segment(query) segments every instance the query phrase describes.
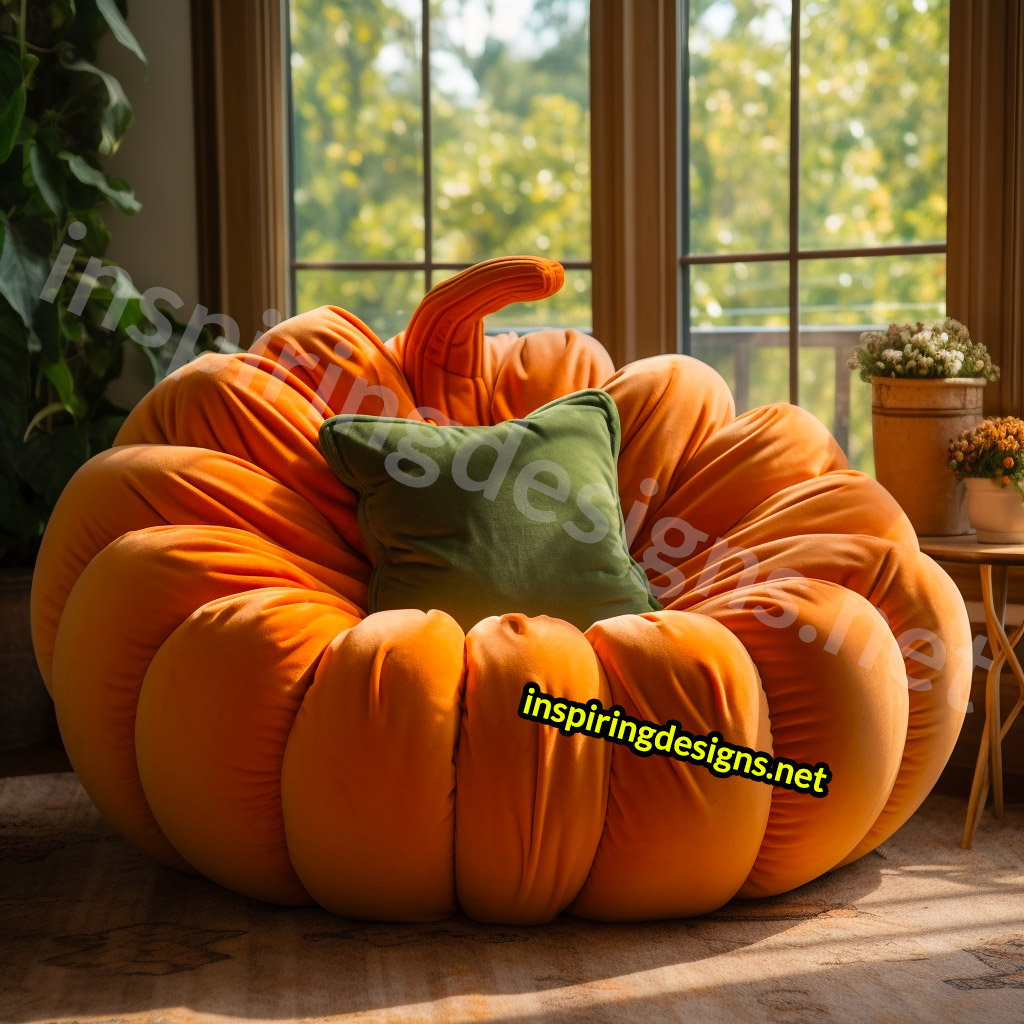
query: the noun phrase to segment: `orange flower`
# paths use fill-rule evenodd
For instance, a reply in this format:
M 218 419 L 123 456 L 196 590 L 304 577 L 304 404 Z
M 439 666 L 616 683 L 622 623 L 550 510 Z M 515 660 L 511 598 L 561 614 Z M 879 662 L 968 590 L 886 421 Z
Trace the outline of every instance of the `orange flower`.
M 1004 486 L 1010 484 L 1011 481 L 1009 476 L 1003 475 L 1001 478 L 1002 483 Z
M 1008 456 L 1003 459 L 1003 466 L 1008 469 L 1013 467 L 1014 461 L 1012 457 Z

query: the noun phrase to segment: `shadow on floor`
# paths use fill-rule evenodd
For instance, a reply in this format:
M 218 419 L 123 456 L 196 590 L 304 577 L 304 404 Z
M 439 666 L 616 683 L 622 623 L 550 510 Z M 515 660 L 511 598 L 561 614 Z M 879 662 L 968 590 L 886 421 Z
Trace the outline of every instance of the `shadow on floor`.
M 0 786 L 0 964 L 0 1019 L 13 1023 L 94 1017 L 176 1022 L 218 1015 L 247 1020 L 292 1020 L 381 1012 L 380 1020 L 512 1019 L 516 1021 L 719 1019 L 693 1014 L 706 999 L 732 1019 L 753 1019 L 758 1005 L 769 1020 L 828 1020 L 842 1009 L 843 993 L 883 982 L 887 972 L 900 975 L 901 999 L 918 999 L 906 985 L 931 987 L 942 1004 L 971 991 L 971 975 L 1010 978 L 979 986 L 990 993 L 1024 985 L 1013 981 L 1012 915 L 1021 920 L 1020 862 L 979 872 L 977 858 L 958 850 L 956 823 L 921 818 L 919 843 L 944 846 L 925 860 L 891 845 L 793 892 L 765 901 L 736 901 L 704 918 L 634 925 L 598 924 L 566 918 L 537 928 L 480 925 L 461 917 L 425 925 L 376 924 L 339 919 L 317 908 L 279 908 L 236 896 L 203 879 L 166 870 L 135 850 L 99 818 L 73 776 L 54 775 L 7 781 Z M 955 921 L 963 902 L 1003 901 L 1011 916 L 1003 923 L 989 915 L 993 964 L 961 943 L 953 963 L 935 969 L 936 936 Z M 912 932 L 887 915 L 914 914 L 926 888 L 935 913 L 918 920 Z M 18 809 L 15 785 L 36 790 Z M 958 811 L 963 802 L 937 797 Z M 984 951 L 984 941 L 965 936 Z

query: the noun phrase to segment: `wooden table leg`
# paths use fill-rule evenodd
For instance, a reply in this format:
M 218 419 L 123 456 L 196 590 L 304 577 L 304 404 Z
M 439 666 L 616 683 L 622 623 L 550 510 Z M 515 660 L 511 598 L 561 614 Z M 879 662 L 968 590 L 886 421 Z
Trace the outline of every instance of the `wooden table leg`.
M 1003 801 L 1001 744 L 1012 722 L 1024 708 L 1024 669 L 1016 655 L 1015 648 L 1024 635 L 1024 622 L 1017 628 L 1011 638 L 1005 633 L 1005 615 L 1008 579 L 1008 566 L 981 565 L 981 580 L 988 638 L 993 661 L 986 677 L 985 722 L 976 765 L 962 841 L 962 848 L 970 848 L 991 786 L 996 817 L 1002 817 Z M 1000 702 L 1000 683 L 1004 664 L 1009 664 L 1021 691 L 1013 709 L 1002 722 Z
M 991 743 L 992 733 L 991 716 L 994 703 L 992 692 L 998 693 L 998 683 L 1004 661 L 1004 651 L 998 637 L 999 628 L 996 622 L 1004 622 L 1005 588 L 1001 607 L 997 608 L 993 584 L 993 566 L 984 563 L 981 567 L 981 581 L 987 633 L 992 660 L 986 679 L 985 704 L 985 719 L 972 784 L 962 842 L 962 849 L 970 848 L 986 802 L 992 776 Z
M 976 764 L 968 806 L 967 816 L 961 844 L 963 849 L 969 849 L 972 844 L 988 794 L 990 765 L 989 752 L 989 736 L 987 726 L 983 731 Z
M 993 659 L 986 681 L 986 714 L 985 729 L 988 740 L 990 763 L 990 781 L 996 817 L 1001 819 L 1003 812 L 1000 701 L 1000 681 L 1002 667 L 1008 655 L 1014 656 L 1005 633 L 1005 613 L 1008 579 L 1008 566 L 986 564 L 981 567 L 982 592 L 988 637 Z

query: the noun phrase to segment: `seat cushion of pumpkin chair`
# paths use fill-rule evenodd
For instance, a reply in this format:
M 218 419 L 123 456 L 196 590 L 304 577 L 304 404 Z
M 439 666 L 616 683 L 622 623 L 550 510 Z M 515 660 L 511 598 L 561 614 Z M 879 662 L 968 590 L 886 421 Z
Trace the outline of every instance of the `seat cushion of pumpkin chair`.
M 915 811 L 946 761 L 963 719 L 973 658 L 964 603 L 949 578 L 921 552 L 901 510 L 873 480 L 852 471 L 824 427 L 802 410 L 779 404 L 736 416 L 727 387 L 712 369 L 681 355 L 642 360 L 614 372 L 598 342 L 571 331 L 487 340 L 482 318 L 508 302 L 541 299 L 561 285 L 561 268 L 550 260 L 511 256 L 471 268 L 428 293 L 403 334 L 385 346 L 353 315 L 329 306 L 284 322 L 247 354 L 202 356 L 167 378 L 131 412 L 113 450 L 86 463 L 66 488 L 45 533 L 33 584 L 33 639 L 71 761 L 95 804 L 128 838 L 155 857 L 253 897 L 286 904 L 315 902 L 342 915 L 420 921 L 462 911 L 483 921 L 544 922 L 564 911 L 592 918 L 631 920 L 705 913 L 732 898 L 784 892 L 876 847 Z M 590 483 L 617 484 L 619 501 L 597 575 L 602 585 L 573 592 L 578 554 L 558 543 L 518 541 L 511 575 L 458 530 L 474 518 L 490 542 L 501 534 L 451 492 L 435 505 L 399 497 L 381 471 L 412 426 L 422 436 L 507 438 L 512 420 L 523 421 L 525 461 L 565 462 L 571 496 Z M 833 775 L 824 799 L 561 731 L 516 714 L 527 684 L 558 699 L 603 707 L 800 763 L 827 762 Z M 453 584 L 418 602 L 396 586 L 393 608 L 374 604 L 382 551 L 441 544 Z M 509 522 L 518 472 L 494 499 L 470 491 Z M 531 488 L 528 506 L 559 514 L 542 488 Z M 581 446 L 577 455 L 550 455 L 568 436 Z M 323 429 L 339 480 L 317 446 Z M 657 603 L 630 571 L 642 565 Z M 366 508 L 370 494 L 380 495 L 384 516 Z M 489 479 L 467 460 L 468 480 Z

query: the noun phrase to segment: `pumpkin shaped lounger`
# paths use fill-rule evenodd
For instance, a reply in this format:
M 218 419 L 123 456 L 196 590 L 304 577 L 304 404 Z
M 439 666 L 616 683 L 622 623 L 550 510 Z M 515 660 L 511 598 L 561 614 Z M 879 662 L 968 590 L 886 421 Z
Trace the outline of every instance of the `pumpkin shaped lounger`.
M 34 641 L 72 764 L 98 809 L 132 842 L 166 864 L 198 872 L 247 896 L 284 904 L 318 903 L 344 916 L 427 921 L 458 911 L 485 922 L 544 922 L 563 911 L 589 919 L 634 920 L 702 914 L 732 899 L 779 894 L 870 851 L 908 819 L 935 783 L 962 724 L 972 664 L 969 624 L 962 599 L 949 578 L 922 553 L 907 518 L 880 485 L 849 466 L 823 425 L 798 407 L 778 403 L 737 416 L 726 384 L 706 365 L 679 354 L 643 359 L 616 371 L 599 343 L 573 330 L 484 337 L 481 318 L 511 302 L 542 299 L 562 286 L 562 267 L 546 259 L 513 256 L 481 263 L 431 290 L 401 335 L 384 345 L 350 313 L 328 306 L 283 322 L 245 354 L 205 354 L 162 381 L 129 415 L 114 448 L 93 458 L 71 480 L 47 526 L 32 589 Z M 602 389 L 613 399 L 621 433 L 616 482 L 629 546 L 664 607 L 577 624 L 510 606 L 464 630 L 444 609 L 394 608 L 367 613 L 373 554 L 360 529 L 359 496 L 333 473 L 316 442 L 323 420 L 342 412 L 489 428 L 586 389 Z M 833 776 L 823 799 L 659 756 L 641 757 L 621 745 L 523 720 L 516 712 L 528 682 L 553 695 L 602 705 L 800 762 L 827 762 Z

